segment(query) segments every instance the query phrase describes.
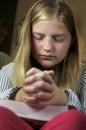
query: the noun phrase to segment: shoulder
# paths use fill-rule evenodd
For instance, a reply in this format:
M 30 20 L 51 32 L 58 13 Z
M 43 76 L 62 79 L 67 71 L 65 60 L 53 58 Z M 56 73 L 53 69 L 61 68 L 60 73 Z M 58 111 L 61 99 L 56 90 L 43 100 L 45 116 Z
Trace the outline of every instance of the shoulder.
M 86 73 L 86 63 L 85 62 L 81 64 L 81 72 L 85 73 L 84 72 Z
M 84 87 L 85 87 L 86 81 L 86 63 L 82 63 L 81 66 L 80 70 L 80 74 L 78 78 L 77 85 L 76 83 L 77 87 L 77 90 L 80 94 L 81 90 L 82 92 Z
M 10 77 L 8 76 L 12 75 L 14 68 L 14 63 L 10 63 L 2 67 L 2 69 L 0 71 L 0 78 L 1 76 Z
M 14 63 L 10 63 L 2 67 L 2 69 L 0 71 L 0 91 L 2 92 L 6 90 L 7 90 L 7 89 L 12 87 L 12 79 L 13 75 L 12 77 L 14 68 Z
M 86 83 L 86 63 L 83 63 L 81 66 L 80 75 L 80 79 L 84 80 Z

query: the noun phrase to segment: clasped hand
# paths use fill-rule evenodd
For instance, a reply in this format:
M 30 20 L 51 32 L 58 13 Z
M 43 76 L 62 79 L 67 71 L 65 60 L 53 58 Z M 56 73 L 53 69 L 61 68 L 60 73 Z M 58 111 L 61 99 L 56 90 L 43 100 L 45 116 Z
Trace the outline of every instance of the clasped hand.
M 26 74 L 26 79 L 25 77 L 24 85 L 22 89 L 23 89 L 23 98 L 24 102 L 28 104 L 29 105 L 37 107 L 45 107 L 52 104 L 54 96 L 55 96 L 55 88 L 57 88 L 53 79 L 54 73 L 54 71 L 52 70 L 46 71 L 48 70 L 42 71 L 40 70 L 35 68 L 31 68 Z

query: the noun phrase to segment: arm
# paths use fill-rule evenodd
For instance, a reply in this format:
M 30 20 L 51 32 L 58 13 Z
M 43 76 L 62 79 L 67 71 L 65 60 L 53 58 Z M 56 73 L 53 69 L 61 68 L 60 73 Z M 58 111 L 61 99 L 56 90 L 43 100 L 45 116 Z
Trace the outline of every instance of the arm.
M 53 73 L 52 71 L 46 71 L 48 72 L 42 71 L 40 71 L 36 69 L 31 69 L 31 70 L 27 72 L 27 77 L 26 75 L 25 83 L 21 90 L 19 90 L 15 97 L 15 100 L 18 100 L 23 101 L 30 105 L 35 106 L 39 106 L 44 107 L 50 105 L 71 105 L 77 108 L 81 107 L 80 106 L 80 103 L 77 96 L 76 95 L 72 90 L 63 90 L 56 86 L 56 85 L 52 77 Z M 68 95 L 67 95 L 65 91 L 68 91 Z
M 12 82 L 12 78 L 13 64 L 11 63 L 3 67 L 0 71 L 0 98 L 7 99 L 13 99 L 14 94 L 18 91 L 20 87 L 13 87 Z
M 64 89 L 66 90 L 63 90 L 67 92 L 69 96 L 68 95 L 68 100 L 66 104 L 66 105 L 75 107 L 77 109 L 81 109 L 81 103 L 76 93 L 74 92 L 70 89 Z
M 65 93 L 60 89 L 57 87 L 52 77 L 53 77 L 54 72 L 52 70 L 48 71 L 42 71 L 38 69 L 34 68 L 31 69 L 27 72 L 24 85 L 20 91 L 19 90 L 15 97 L 15 100 L 22 101 L 23 101 L 28 104 L 33 106 L 40 107 L 45 107 L 49 105 L 62 105 L 66 103 L 67 101 L 67 97 L 66 93 Z
M 71 89 L 67 89 L 62 91 L 62 90 L 60 91 L 59 95 L 60 97 L 62 96 L 63 97 L 61 100 L 63 99 L 65 99 L 62 101 L 63 102 L 63 104 L 62 103 L 57 104 L 57 105 L 64 105 L 64 104 L 68 106 L 72 106 L 75 107 L 76 109 L 81 109 L 81 104 L 79 99 L 75 92 L 72 91 Z M 19 91 L 18 90 L 15 97 L 15 100 L 17 100 L 17 101 L 24 101 L 23 96 L 22 96 L 24 93 L 23 89 L 21 88 Z M 65 93 L 63 93 L 63 91 L 65 92 L 65 91 L 68 92 L 68 98 L 67 95 L 65 95 Z M 64 94 L 64 97 L 63 94 Z M 64 102 L 64 101 L 66 101 Z M 52 105 L 53 105 L 53 104 Z M 56 104 L 55 104 L 56 105 Z
M 82 107 L 81 105 L 81 109 L 85 110 L 86 112 L 86 64 L 83 64 L 81 67 L 81 71 L 79 79 L 77 83 L 77 87 L 76 92 L 78 96 L 78 97 L 80 100 Z

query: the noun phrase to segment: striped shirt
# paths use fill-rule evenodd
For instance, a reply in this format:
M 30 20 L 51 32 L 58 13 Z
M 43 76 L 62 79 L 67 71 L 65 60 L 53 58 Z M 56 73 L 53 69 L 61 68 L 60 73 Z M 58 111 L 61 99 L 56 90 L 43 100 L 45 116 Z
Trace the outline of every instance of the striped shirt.
M 85 114 L 86 112 L 86 64 L 83 64 L 81 70 L 80 76 L 78 81 L 77 82 L 77 86 L 76 93 L 82 105 L 81 108 L 84 112 Z
M 20 88 L 22 86 L 13 86 L 12 83 L 13 78 L 12 80 L 12 75 L 14 68 L 14 64 L 12 63 L 8 63 L 10 64 L 6 65 L 3 67 L 2 68 L 0 71 L 0 98 L 7 99 L 11 99 L 12 97 L 11 96 L 17 92 Z M 81 104 L 79 100 L 79 99 L 75 93 L 76 92 L 74 92 L 70 89 L 66 89 L 62 91 L 67 91 L 69 95 L 67 104 L 65 105 L 73 106 L 78 109 L 82 108 L 81 107 Z M 86 79 L 86 75 L 85 73 L 85 77 Z M 83 83 L 79 84 L 82 85 L 82 84 Z

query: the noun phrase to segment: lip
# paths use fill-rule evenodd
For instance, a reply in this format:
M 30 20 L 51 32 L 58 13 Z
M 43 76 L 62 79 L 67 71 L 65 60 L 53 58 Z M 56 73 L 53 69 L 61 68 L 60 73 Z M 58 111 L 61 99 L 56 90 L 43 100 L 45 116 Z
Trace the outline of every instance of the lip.
M 40 55 L 41 58 L 46 60 L 50 60 L 54 57 L 51 55 Z

